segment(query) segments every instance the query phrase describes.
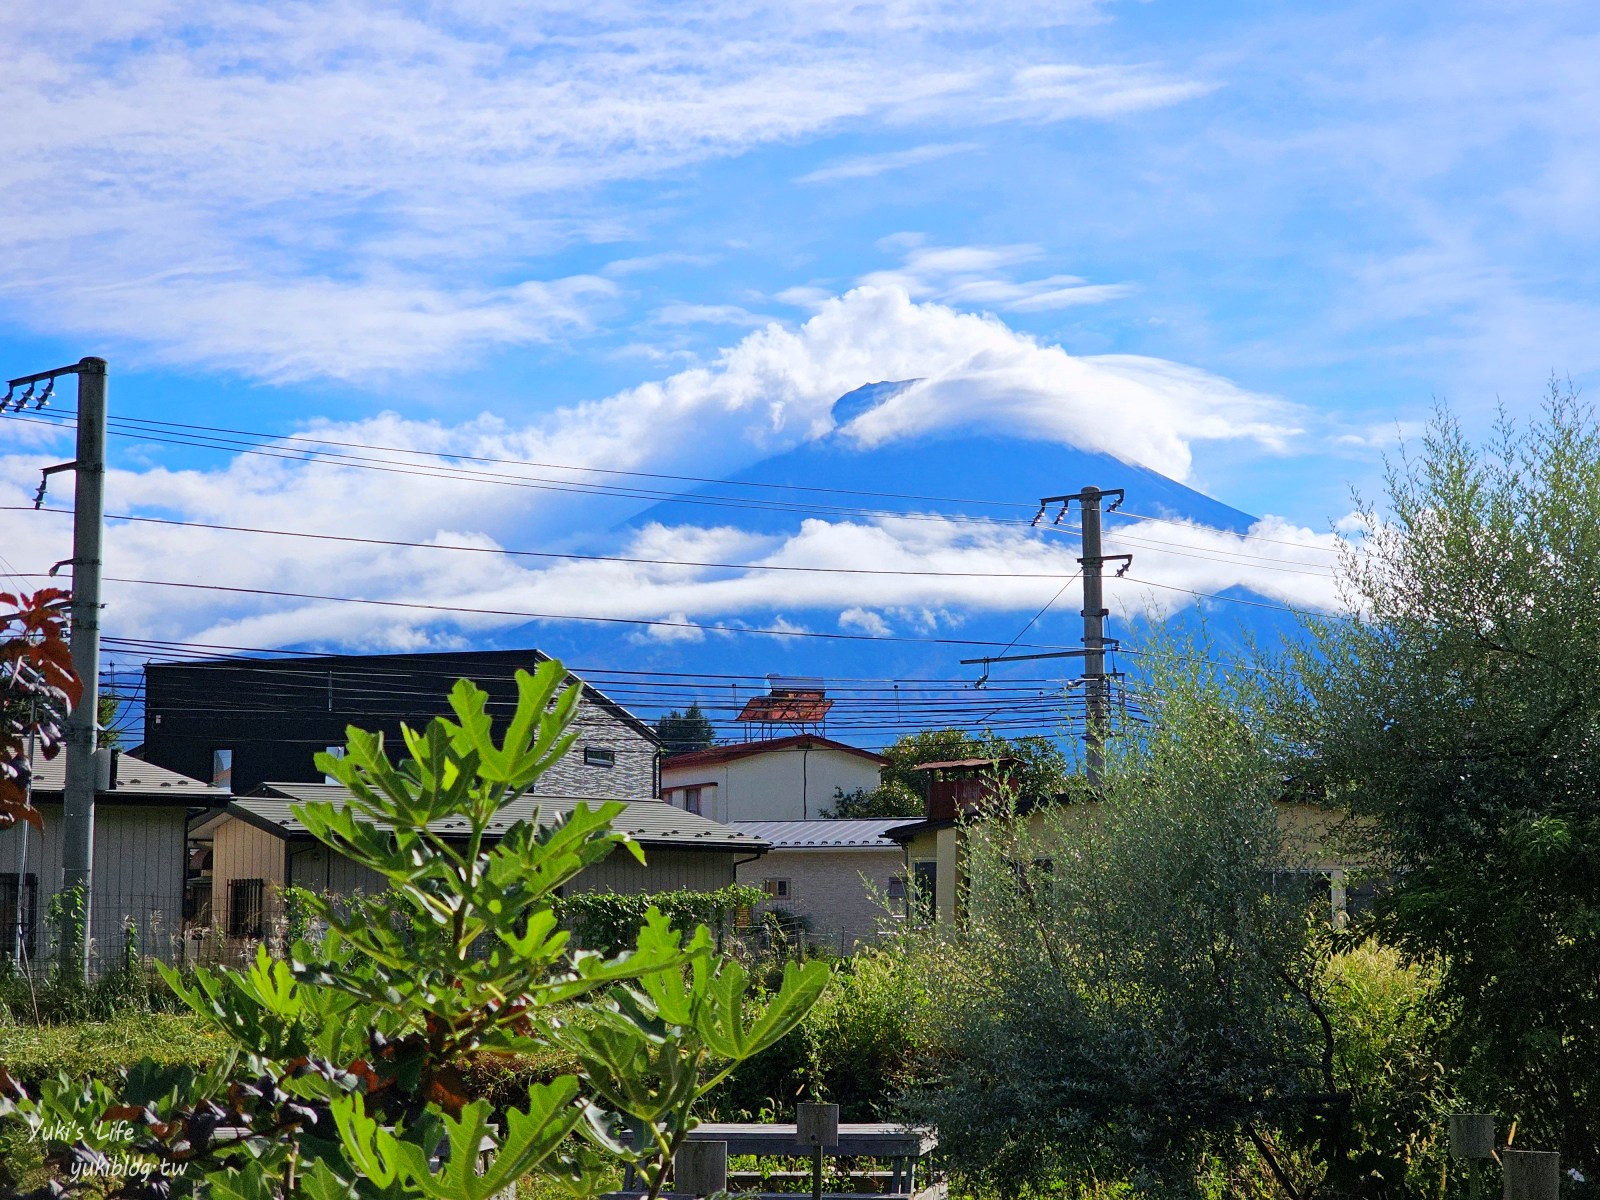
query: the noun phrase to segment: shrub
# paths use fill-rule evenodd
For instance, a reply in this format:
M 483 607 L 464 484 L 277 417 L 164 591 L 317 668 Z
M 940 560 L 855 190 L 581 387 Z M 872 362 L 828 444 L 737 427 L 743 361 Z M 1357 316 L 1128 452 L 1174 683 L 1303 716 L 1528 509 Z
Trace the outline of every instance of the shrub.
M 841 1119 L 849 1121 L 887 1120 L 897 1116 L 897 1100 L 915 1052 L 914 1038 L 929 997 L 914 959 L 892 947 L 863 950 L 836 965 L 825 989 L 800 1026 L 775 1045 L 749 1061 L 708 1099 L 718 1117 L 732 1120 L 770 1111 L 776 1120 L 790 1119 L 795 1101 L 811 1098 L 840 1103 Z
M 650 894 L 621 894 L 605 892 L 579 892 L 560 897 L 553 908 L 564 924 L 572 930 L 579 946 L 613 955 L 634 943 L 650 909 L 660 911 L 674 928 L 690 929 L 703 924 L 714 932 L 720 950 L 736 913 L 742 909 L 753 909 L 767 897 L 760 887 L 734 884 L 714 891 L 677 890 Z
M 1334 1032 L 1335 1073 L 1340 1085 L 1351 1093 L 1352 1153 L 1343 1170 L 1326 1181 L 1333 1186 L 1369 1195 L 1422 1196 L 1436 1193 L 1447 1167 L 1446 1115 L 1456 1107 L 1441 1054 L 1447 1030 L 1433 1002 L 1439 981 L 1438 968 L 1404 963 L 1394 949 L 1370 942 L 1331 956 L 1321 971 L 1319 991 Z

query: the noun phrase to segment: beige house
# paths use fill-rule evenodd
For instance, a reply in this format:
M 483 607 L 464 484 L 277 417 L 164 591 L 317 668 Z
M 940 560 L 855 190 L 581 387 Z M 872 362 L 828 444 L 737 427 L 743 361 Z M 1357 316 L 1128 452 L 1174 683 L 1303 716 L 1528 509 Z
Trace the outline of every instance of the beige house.
M 133 922 L 142 952 L 173 961 L 184 921 L 186 855 L 185 832 L 190 817 L 228 799 L 226 793 L 193 779 L 109 749 L 96 755 L 102 776 L 96 791 L 90 927 L 96 960 L 102 966 L 120 955 L 125 922 Z M 50 901 L 60 890 L 62 877 L 62 802 L 65 779 L 65 755 L 35 764 L 32 799 L 44 819 L 42 832 L 20 823 L 0 833 L 0 958 L 41 962 L 51 960 L 53 930 L 46 928 Z
M 348 794 L 340 784 L 273 783 L 261 786 L 251 796 L 237 797 L 192 829 L 191 839 L 209 851 L 215 919 L 229 938 L 260 938 L 281 911 L 280 891 L 287 885 L 336 894 L 371 893 L 383 887 L 380 878 L 316 841 L 292 812 L 293 805 L 308 801 L 339 801 Z M 566 890 L 635 893 L 685 889 L 713 891 L 736 883 L 740 863 L 757 859 L 769 848 L 761 839 L 654 800 L 627 800 L 615 825 L 644 847 L 645 865 L 623 851 L 585 870 Z M 517 820 L 552 819 L 571 812 L 578 803 L 599 806 L 606 798 L 537 795 L 521 797 L 504 807 L 488 830 L 495 837 Z
M 763 858 L 739 864 L 738 882 L 762 887 L 769 897 L 767 905 L 805 919 L 811 940 L 842 953 L 874 940 L 885 923 L 903 917 L 906 892 L 905 861 L 900 845 L 884 835 L 889 829 L 905 823 L 903 818 L 735 823 L 732 827 L 772 846 Z
M 834 803 L 835 793 L 876 788 L 885 757 L 816 734 L 795 735 L 716 747 L 663 759 L 661 767 L 662 798 L 673 806 L 723 822 L 808 821 L 817 819 Z
M 884 834 L 903 848 L 903 869 L 908 881 L 910 907 L 921 907 L 940 922 L 954 922 L 960 911 L 963 878 L 963 829 L 1003 787 L 1016 761 L 1005 759 L 974 759 L 926 764 L 918 768 L 928 774 L 927 809 L 922 821 L 894 823 Z M 1351 863 L 1338 852 L 1336 826 L 1340 815 L 1311 804 L 1286 800 L 1278 804 L 1278 826 L 1292 859 L 1278 875 L 1313 881 L 1326 888 L 1329 918 L 1338 921 L 1371 898 L 1371 883 L 1351 881 Z M 1082 819 L 1093 819 L 1095 805 L 1091 802 L 1072 803 L 1065 811 Z

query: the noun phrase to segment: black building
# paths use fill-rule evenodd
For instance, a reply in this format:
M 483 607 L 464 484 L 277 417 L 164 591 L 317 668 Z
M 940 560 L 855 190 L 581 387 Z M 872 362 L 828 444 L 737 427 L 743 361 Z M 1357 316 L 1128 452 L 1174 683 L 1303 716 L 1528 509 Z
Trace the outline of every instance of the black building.
M 382 731 L 396 758 L 401 722 L 416 728 L 448 710 L 447 695 L 457 678 L 469 678 L 489 693 L 488 712 L 505 719 L 516 706 L 515 670 L 532 670 L 549 657 L 535 650 L 301 657 L 284 659 L 233 659 L 194 663 L 148 664 L 146 670 L 144 760 L 243 795 L 265 783 L 324 782 L 314 755 L 344 746 L 347 726 Z M 640 799 L 659 795 L 658 742 L 651 728 L 614 701 L 586 685 L 576 720 L 578 739 L 572 751 L 539 781 L 537 793 Z

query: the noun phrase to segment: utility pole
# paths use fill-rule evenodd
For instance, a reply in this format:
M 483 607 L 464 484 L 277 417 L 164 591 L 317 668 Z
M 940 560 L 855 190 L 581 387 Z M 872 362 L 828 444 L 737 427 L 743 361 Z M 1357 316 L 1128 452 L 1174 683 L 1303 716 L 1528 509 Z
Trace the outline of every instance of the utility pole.
M 1037 527 L 1051 504 L 1062 506 L 1053 523 L 1059 526 L 1074 501 L 1080 504 L 1082 537 L 1081 573 L 1084 581 L 1082 617 L 1083 621 L 1082 649 L 1032 654 L 991 656 L 960 661 L 963 665 L 982 664 L 986 670 L 976 686 L 981 687 L 988 678 L 988 668 L 995 663 L 1078 657 L 1084 658 L 1083 678 L 1086 694 L 1086 774 L 1091 787 L 1099 787 L 1104 765 L 1104 742 L 1109 726 L 1109 696 L 1104 656 L 1108 646 L 1115 648 L 1117 640 L 1104 637 L 1104 620 L 1109 611 L 1104 608 L 1102 586 L 1104 564 L 1109 561 L 1123 561 L 1117 575 L 1125 573 L 1132 560 L 1132 554 L 1104 555 L 1102 543 L 1101 502 L 1107 497 L 1115 497 L 1107 511 L 1114 511 L 1122 502 L 1125 490 L 1088 486 L 1074 494 L 1041 498 L 1033 524 Z
M 1095 486 L 1087 486 L 1079 493 L 1083 556 L 1078 559 L 1083 569 L 1083 645 L 1086 650 L 1083 675 L 1086 695 L 1086 724 L 1085 739 L 1088 777 L 1092 786 L 1098 786 L 1103 770 L 1105 737 L 1108 709 L 1105 674 L 1104 619 L 1108 614 L 1103 604 L 1102 492 Z
M 1104 635 L 1104 620 L 1108 614 L 1103 601 L 1103 568 L 1106 561 L 1119 560 L 1125 564 L 1119 573 L 1125 572 L 1133 556 L 1126 554 L 1104 555 L 1102 540 L 1102 500 L 1113 496 L 1110 511 L 1120 506 L 1125 494 L 1123 489 L 1102 490 L 1090 484 L 1076 494 L 1041 498 L 1036 524 L 1050 505 L 1059 503 L 1061 508 L 1054 523 L 1060 524 L 1073 500 L 1079 503 L 1082 537 L 1080 562 L 1083 579 L 1082 637 L 1084 665 L 1083 676 L 1086 701 L 1085 747 L 1086 753 L 1086 774 L 1091 787 L 1099 787 L 1104 768 L 1104 744 L 1109 726 L 1109 693 L 1105 668 L 1105 653 L 1108 642 Z
M 76 474 L 72 566 L 72 592 L 69 639 L 73 668 L 83 686 L 80 700 L 64 720 L 65 778 L 63 813 L 62 888 L 69 895 L 64 953 L 73 954 L 72 970 L 86 974 L 88 961 L 94 832 L 94 807 L 99 773 L 97 764 L 99 691 L 98 684 L 105 463 L 107 362 L 99 357 L 85 357 L 75 364 L 9 381 L 6 400 L 10 401 L 16 387 L 27 385 L 27 390 L 14 406 L 18 413 L 33 399 L 39 382 L 47 385 L 34 406 L 41 409 L 53 393 L 56 378 L 67 375 L 77 376 L 76 460 L 44 470 L 35 506 L 42 502 L 49 475 L 71 469 Z
M 82 698 L 65 723 L 66 771 L 63 819 L 63 888 L 74 895 L 72 950 L 82 958 L 73 967 L 87 972 L 92 896 L 92 874 L 98 738 L 100 623 L 106 431 L 107 362 L 102 358 L 84 357 L 77 366 L 78 390 L 70 642 L 74 670 L 83 684 Z

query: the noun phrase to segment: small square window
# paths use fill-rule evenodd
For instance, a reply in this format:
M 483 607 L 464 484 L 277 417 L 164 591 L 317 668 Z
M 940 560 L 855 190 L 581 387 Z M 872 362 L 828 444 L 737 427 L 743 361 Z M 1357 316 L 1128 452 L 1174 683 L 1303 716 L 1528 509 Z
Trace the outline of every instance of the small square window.
M 584 761 L 586 765 L 597 766 L 611 768 L 615 766 L 615 749 L 587 746 L 584 749 Z
M 769 897 L 777 899 L 787 899 L 790 894 L 790 882 L 786 879 L 765 879 L 763 885 L 764 890 Z

